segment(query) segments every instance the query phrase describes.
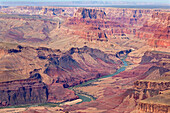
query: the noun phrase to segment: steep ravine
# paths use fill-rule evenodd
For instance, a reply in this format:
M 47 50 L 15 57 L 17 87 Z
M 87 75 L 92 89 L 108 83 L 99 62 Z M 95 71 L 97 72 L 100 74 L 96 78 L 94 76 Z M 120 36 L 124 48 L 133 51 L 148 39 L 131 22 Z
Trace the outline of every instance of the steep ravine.
M 73 87 L 68 88 L 72 90 L 73 90 L 79 98 L 80 99 L 83 101 L 76 103 L 79 104 L 83 102 L 89 102 L 96 99 L 96 98 L 91 95 L 88 94 L 84 92 L 77 90 L 75 89 L 78 87 L 83 87 L 89 85 L 94 82 L 103 78 L 106 78 L 111 77 L 118 74 L 123 71 L 125 71 L 125 70 L 128 65 L 126 60 L 125 60 L 127 56 L 126 56 L 122 59 L 120 60 L 123 62 L 123 66 L 117 70 L 114 74 L 103 76 L 99 78 L 94 79 L 83 83 L 75 86 Z
M 62 53 L 57 50 L 53 50 L 48 48 L 44 48 L 24 47 L 17 45 L 14 47 L 10 45 L 11 47 L 5 50 L 7 55 L 1 59 L 1 64 L 1 69 L 7 69 L 4 67 L 11 66 L 9 70 L 19 70 L 17 69 L 23 70 L 22 74 L 16 73 L 18 78 L 10 78 L 13 73 L 9 73 L 2 70 L 4 74 L 1 74 L 1 77 L 4 77 L 4 80 L 1 82 L 4 82 L 3 86 L 0 89 L 3 95 L 5 90 L 5 95 L 0 99 L 4 104 L 0 104 L 0 106 L 4 107 L 11 106 L 11 107 L 15 105 L 18 107 L 26 104 L 30 104 L 39 105 L 37 104 L 47 103 L 47 105 L 55 103 L 64 102 L 74 100 L 78 98 L 73 91 L 69 90 L 68 87 L 76 86 L 77 85 L 85 82 L 94 79 L 99 78 L 102 76 L 109 75 L 116 72 L 123 64 L 123 62 L 113 54 L 108 54 L 101 51 L 100 50 L 87 47 L 79 48 L 73 48 L 66 52 L 67 53 Z M 31 87 L 35 89 L 39 88 L 41 89 L 42 83 L 46 89 L 38 91 L 44 91 L 38 95 L 37 91 L 32 92 L 35 94 L 34 97 L 41 97 L 46 96 L 45 100 L 41 99 L 36 101 L 30 100 L 31 104 L 28 99 L 26 98 L 30 96 L 29 94 L 34 95 L 30 93 L 29 88 Z M 28 79 L 30 77 L 35 75 L 39 75 L 40 82 L 34 82 L 36 84 L 28 84 L 33 82 Z M 5 82 L 11 81 L 16 85 L 12 86 Z M 55 81 L 53 83 L 47 80 L 47 77 Z M 23 78 L 25 75 L 29 75 L 28 78 Z M 28 63 L 26 58 L 31 58 Z M 18 97 L 22 101 L 17 102 Z M 18 59 L 22 59 L 22 62 L 16 62 L 20 60 Z M 12 63 L 10 59 L 15 59 Z M 27 66 L 23 69 L 23 64 Z M 26 67 L 27 71 L 25 73 L 24 70 Z M 49 91 L 44 94 L 45 90 Z M 93 100 L 96 98 L 89 97 Z M 7 81 L 5 77 L 9 77 Z M 67 87 L 64 87 L 66 83 Z M 43 102 L 39 101 L 39 100 L 43 100 Z M 34 62 L 29 63 L 33 60 Z M 61 70 L 64 68 L 66 70 Z M 22 93 L 18 93 L 21 91 Z M 85 95 L 86 97 L 89 95 Z M 15 66 L 12 65 L 15 64 Z M 26 92 L 26 97 L 25 95 Z
M 126 67 L 127 65 L 128 67 L 128 65 L 125 59 L 126 59 L 127 56 L 126 56 L 122 59 L 120 60 L 123 62 L 123 66 L 117 70 L 114 74 L 103 76 L 102 77 L 91 80 L 88 81 L 78 85 L 68 88 L 69 89 L 73 90 L 75 93 L 79 98 L 79 99 L 83 100 L 81 102 L 77 102 L 77 104 L 79 104 L 83 102 L 89 102 L 96 99 L 96 98 L 91 95 L 88 94 L 84 92 L 81 92 L 75 89 L 78 87 L 83 87 L 87 85 L 89 85 L 94 82 L 100 79 L 105 78 L 111 77 L 118 74 L 123 71 L 125 71 Z M 68 102 L 70 101 L 65 101 L 67 102 L 57 103 L 48 103 L 40 104 L 28 105 L 30 104 L 26 105 L 12 106 L 8 106 L 8 108 L 15 107 L 22 107 L 26 106 L 24 107 L 39 106 L 49 106 L 53 107 L 57 105 L 63 105 Z M 6 108 L 5 106 L 4 108 Z

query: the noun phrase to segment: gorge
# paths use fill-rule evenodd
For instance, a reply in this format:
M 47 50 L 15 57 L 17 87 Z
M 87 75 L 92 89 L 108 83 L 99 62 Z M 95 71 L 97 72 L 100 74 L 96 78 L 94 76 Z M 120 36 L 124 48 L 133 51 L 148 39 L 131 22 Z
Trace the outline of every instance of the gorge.
M 62 113 L 66 112 L 75 113 L 81 112 L 90 113 L 145 113 L 149 112 L 154 113 L 168 113 L 170 108 L 169 98 L 170 78 L 170 44 L 169 32 L 170 28 L 170 9 L 145 9 L 123 8 L 99 7 L 74 7 L 18 6 L 16 7 L 0 7 L 0 112 L 15 112 L 26 113 L 39 112 Z M 73 102 L 69 104 L 66 102 Z

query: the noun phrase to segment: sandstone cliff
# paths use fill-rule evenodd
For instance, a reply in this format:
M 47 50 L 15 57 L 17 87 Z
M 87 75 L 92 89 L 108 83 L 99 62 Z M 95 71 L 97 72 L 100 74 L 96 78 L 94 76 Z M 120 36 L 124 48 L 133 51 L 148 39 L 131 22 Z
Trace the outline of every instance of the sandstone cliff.
M 145 113 L 149 112 L 156 113 L 169 113 L 170 109 L 170 102 L 169 104 L 170 100 L 170 94 L 168 93 L 164 93 L 166 94 L 163 94 L 150 98 L 143 100 L 139 102 L 137 108 L 139 113 Z
M 100 10 L 93 9 L 79 8 L 75 14 L 74 16 L 81 18 L 86 18 L 95 19 L 99 18 L 100 19 L 104 19 L 106 17 L 106 13 L 104 11 Z
M 47 86 L 38 79 L 40 78 L 30 78 L 28 79 L 22 80 L 18 80 L 6 82 L 1 82 L 0 85 L 0 106 L 16 105 L 27 104 L 39 103 L 43 103 L 47 102 L 48 98 L 48 93 Z M 39 77 L 41 76 L 36 76 Z
M 148 41 L 146 42 L 153 47 L 169 47 L 168 30 L 169 22 L 168 24 L 169 16 L 168 10 L 143 9 L 131 9 L 109 8 L 70 8 L 64 7 L 60 8 L 52 7 L 30 7 L 24 6 L 26 7 L 18 7 L 2 8 L 1 11 L 3 12 L 0 16 L 2 21 L 1 28 L 2 28 L 0 38 L 4 41 L 12 42 L 12 41 L 34 45 L 38 44 L 42 44 L 51 47 L 55 48 L 53 43 L 57 40 L 61 40 L 65 37 L 69 37 L 73 39 L 75 37 L 80 38 L 79 40 L 85 39 L 89 42 L 93 41 L 93 40 L 98 42 L 103 41 L 116 42 L 111 45 L 117 44 L 116 41 L 119 43 L 126 42 L 134 39 L 132 38 L 137 38 L 135 42 L 136 44 L 140 39 Z M 23 13 L 25 15 L 19 15 Z
M 141 29 L 140 27 L 140 31 L 142 31 L 148 33 L 153 33 L 148 37 L 142 37 L 145 38 L 149 38 L 148 41 L 149 45 L 156 47 L 165 47 L 170 46 L 169 43 L 170 43 L 169 39 L 170 41 L 169 31 L 168 33 L 169 28 L 168 25 L 169 27 L 169 22 L 170 16 L 169 12 L 156 12 L 158 13 L 154 13 L 152 16 L 152 18 L 145 23 Z
M 154 94 L 153 92 L 151 93 L 147 92 L 145 96 L 144 94 L 144 98 L 139 101 L 138 102 L 136 109 L 132 113 L 138 112 L 141 113 L 145 113 L 150 112 L 155 113 L 159 112 L 164 113 L 168 113 L 170 109 L 169 105 L 169 98 L 170 82 L 169 69 L 170 71 L 169 64 L 167 66 L 166 64 L 162 65 L 162 63 L 165 59 L 169 59 L 169 54 L 165 52 L 152 51 L 152 52 L 147 51 L 144 55 L 142 59 L 141 64 L 152 63 L 156 65 L 151 68 L 150 67 L 149 73 L 150 73 L 152 69 L 153 73 L 154 74 L 149 74 L 145 79 L 134 82 L 134 89 L 135 89 L 141 92 L 141 91 L 145 91 L 150 90 L 155 92 L 156 91 L 158 93 Z
M 40 47 L 36 48 L 27 46 L 16 45 L 18 44 L 3 43 L 1 49 L 1 56 L 0 63 L 1 61 L 0 69 L 1 67 L 0 73 L 1 81 L 3 85 L 1 85 L 2 96 L 1 100 L 6 102 L 10 105 L 21 104 L 25 104 L 29 103 L 29 100 L 26 100 L 33 95 L 38 99 L 34 101 L 30 100 L 30 103 L 56 102 L 61 102 L 78 98 L 73 91 L 66 89 L 68 87 L 80 84 L 86 81 L 100 77 L 106 75 L 113 73 L 123 64 L 115 55 L 105 53 L 97 49 L 90 48 L 86 46 L 82 48 L 73 48 L 68 51 L 64 52 L 56 49 L 52 49 L 44 47 Z M 28 79 L 35 75 L 41 78 L 41 82 L 30 79 Z M 32 92 L 28 89 L 31 88 Z M 43 97 L 46 95 L 46 98 Z M 40 98 L 45 98 L 43 99 Z
M 68 51 L 65 53 L 60 57 L 55 56 L 51 56 L 49 59 L 49 63 L 47 64 L 46 65 L 46 69 L 44 72 L 56 80 L 54 82 L 61 83 L 66 87 L 73 86 L 81 83 L 85 81 L 103 76 L 113 72 L 117 69 L 121 62 L 113 55 L 106 54 L 103 52 L 99 50 L 90 48 L 88 47 L 84 47 L 82 48 L 73 48 Z M 73 75 L 75 76 L 70 76 Z

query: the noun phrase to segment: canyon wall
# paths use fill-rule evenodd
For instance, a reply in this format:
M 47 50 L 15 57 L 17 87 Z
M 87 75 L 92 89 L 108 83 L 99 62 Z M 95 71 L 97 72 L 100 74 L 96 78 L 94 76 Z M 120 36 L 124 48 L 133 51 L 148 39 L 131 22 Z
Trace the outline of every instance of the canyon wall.
M 148 42 L 147 44 L 153 47 L 169 47 L 169 32 L 168 34 L 169 26 L 169 9 L 130 9 L 122 8 L 124 9 L 116 8 L 70 8 L 64 7 L 60 8 L 52 7 L 35 7 L 37 6 L 28 7 L 20 7 L 0 8 L 2 13 L 0 16 L 2 20 L 1 27 L 5 30 L 1 30 L 2 40 L 22 42 L 35 42 L 35 41 L 41 44 L 50 45 L 53 40 L 56 40 L 56 37 L 59 37 L 61 33 L 71 37 L 77 37 L 85 39 L 89 41 L 95 40 L 100 41 L 105 41 L 114 42 L 116 38 L 117 40 L 124 39 L 127 41 L 136 38 L 136 40 L 145 40 Z M 9 26 L 4 26 L 6 22 L 5 18 L 18 24 L 16 25 L 9 29 L 8 30 Z M 31 36 L 25 30 L 33 32 Z M 37 30 L 37 27 L 42 28 L 42 29 Z M 40 24 L 35 24 L 36 21 Z M 7 14 L 14 14 L 13 16 Z M 48 42 L 48 43 L 43 42 L 45 41 Z
M 170 57 L 169 53 L 164 52 L 152 51 L 147 51 L 142 58 L 141 64 L 146 64 L 151 63 L 155 65 L 151 68 L 150 68 L 149 72 L 151 72 L 151 70 L 156 70 L 152 72 L 154 73 L 153 74 L 149 74 L 147 77 L 142 80 L 137 80 L 139 81 L 134 82 L 134 89 L 139 91 L 142 90 L 144 91 L 149 90 L 155 91 L 158 93 L 154 95 L 152 95 L 153 93 L 147 93 L 144 98 L 138 101 L 137 104 L 136 111 L 135 109 L 132 113 L 138 112 L 141 113 L 145 113 L 150 112 L 155 113 L 159 112 L 164 113 L 168 113 L 170 109 L 169 97 L 170 83 L 170 77 L 168 73 L 169 73 L 170 67 L 169 69 L 169 64 L 164 64 L 163 66 L 161 62 L 164 61 Z M 147 95 L 149 94 L 149 96 Z
M 2 51 L 0 62 L 1 62 L 0 69 L 1 67 L 0 74 L 1 79 L 0 83 L 3 85 L 0 85 L 2 97 L 0 100 L 7 103 L 6 105 L 15 105 L 33 103 L 56 102 L 61 102 L 70 100 L 78 98 L 73 91 L 66 88 L 77 85 L 89 80 L 113 73 L 123 64 L 115 55 L 111 54 L 104 53 L 103 51 L 96 49 L 90 48 L 86 46 L 82 48 L 73 48 L 68 51 L 64 52 L 60 51 L 60 50 L 43 47 L 34 48 L 36 47 L 23 46 L 15 44 L 13 45 L 9 43 L 3 43 Z M 32 76 L 36 76 L 40 79 L 36 80 L 32 79 Z
M 83 8 L 79 8 L 75 14 L 74 15 L 75 17 L 82 18 L 86 18 L 95 19 L 99 18 L 100 19 L 104 19 L 106 17 L 106 13 L 105 12 L 101 10 L 91 9 Z
M 114 8 L 74 8 L 38 7 L 31 7 L 27 6 L 23 7 L 2 7 L 0 10 L 0 40 L 7 43 L 0 43 L 0 89 L 1 96 L 0 101 L 1 106 L 25 104 L 29 103 L 61 102 L 73 100 L 78 98 L 73 91 L 66 88 L 80 84 L 89 80 L 112 74 L 124 64 L 119 58 L 128 54 L 132 50 L 136 50 L 135 57 L 130 57 L 138 59 L 137 66 L 118 74 L 111 78 L 111 83 L 102 89 L 103 92 L 98 91 L 99 97 L 96 101 L 73 106 L 65 106 L 64 109 L 69 110 L 84 109 L 88 107 L 94 107 L 98 110 L 104 110 L 107 112 L 126 111 L 131 112 L 138 103 L 139 109 L 137 110 L 152 112 L 151 108 L 156 109 L 155 105 L 145 103 L 141 100 L 149 99 L 165 91 L 169 90 L 170 82 L 160 79 L 160 78 L 168 74 L 170 66 L 169 63 L 169 53 L 157 51 L 146 51 L 149 49 L 163 47 L 163 50 L 169 47 L 169 10 L 159 9 L 136 9 Z M 170 108 L 162 105 L 159 110 L 155 110 L 157 113 L 161 109 L 165 109 L 165 113 Z M 42 80 L 29 78 L 34 75 L 38 76 Z M 127 104 L 131 105 L 132 104 L 131 109 Z M 142 52 L 138 49 L 143 49 Z M 36 100 L 33 99 L 37 96 Z
M 138 103 L 137 108 L 139 110 L 136 110 L 140 113 L 145 113 L 149 112 L 156 113 L 169 113 L 170 109 L 170 105 L 169 101 L 170 97 L 169 99 L 170 94 L 168 91 L 167 93 L 158 95 L 147 99 L 143 100 Z
M 142 112 L 141 113 L 143 112 L 144 113 L 150 112 L 155 113 L 168 113 L 170 109 L 170 106 L 166 105 L 150 104 L 146 103 L 139 103 L 138 107 L 139 105 L 138 109 Z
M 5 82 L 1 82 L 0 85 L 0 106 L 16 105 L 25 104 L 43 103 L 47 102 L 48 98 L 48 93 L 47 86 L 39 80 L 36 78 L 29 78 L 31 79 L 20 80 Z
M 153 12 L 152 18 L 147 21 L 146 22 L 140 29 L 141 32 L 151 33 L 153 34 L 149 37 L 138 37 L 141 38 L 147 38 L 145 39 L 149 38 L 148 41 L 149 45 L 157 47 L 158 46 L 160 46 L 165 47 L 170 46 L 169 44 L 170 42 L 169 27 L 170 13 L 168 12 L 155 12 L 154 14 Z
M 152 89 L 156 90 L 154 89 L 161 90 L 168 90 L 170 86 L 170 82 L 167 81 L 163 82 L 159 81 L 161 82 L 156 82 L 152 81 L 154 82 L 150 81 L 137 81 L 134 83 L 134 87 L 137 88 L 148 89 Z

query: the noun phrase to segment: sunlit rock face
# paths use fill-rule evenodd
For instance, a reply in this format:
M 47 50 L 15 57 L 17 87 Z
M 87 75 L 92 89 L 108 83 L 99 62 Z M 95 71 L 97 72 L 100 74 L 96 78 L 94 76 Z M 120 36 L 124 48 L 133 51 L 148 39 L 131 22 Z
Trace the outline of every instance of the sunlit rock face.
M 72 37 L 82 38 L 88 41 L 108 41 L 115 42 L 114 38 L 115 39 L 125 39 L 129 40 L 130 39 L 137 38 L 140 40 L 145 40 L 148 42 L 147 44 L 153 47 L 165 47 L 169 46 L 169 32 L 168 34 L 169 26 L 169 16 L 168 9 L 162 9 L 158 10 L 154 9 L 142 9 L 108 8 L 77 8 L 71 7 L 73 8 L 65 7 L 59 8 L 53 7 L 38 7 L 34 6 L 30 7 L 26 6 L 24 7 L 1 8 L 1 12 L 4 12 L 0 16 L 1 23 L 0 28 L 1 28 L 0 33 L 1 31 L 0 39 L 4 41 L 25 43 L 33 45 L 40 44 L 52 47 L 54 48 L 54 44 L 53 44 L 56 39 L 61 39 L 64 35 L 67 37 Z M 14 15 L 7 15 L 9 14 L 16 14 Z
M 106 54 L 103 52 L 99 50 L 90 48 L 88 47 L 85 47 L 81 48 L 73 48 L 68 51 L 61 56 L 62 57 L 53 56 L 49 59 L 49 63 L 45 66 L 47 67 L 45 71 L 45 73 L 54 78 L 57 83 L 62 83 L 64 87 L 68 87 L 72 86 L 77 85 L 84 82 L 85 81 L 99 77 L 103 76 L 116 71 L 116 70 L 121 64 L 121 63 L 115 56 L 110 54 Z
M 151 19 L 146 22 L 143 26 L 143 27 L 140 28 L 141 31 L 149 33 L 152 33 L 152 35 L 147 36 L 149 37 L 143 37 L 149 40 L 148 41 L 149 45 L 157 47 L 166 47 L 170 46 L 169 44 L 170 40 L 169 42 L 170 38 L 169 31 L 169 24 L 170 14 L 168 13 L 162 12 L 158 12 L 153 14 Z
M 1 84 L 0 91 L 2 95 L 0 99 L 1 101 L 7 104 L 1 106 L 12 105 L 16 105 L 34 103 L 57 102 L 62 102 L 68 100 L 72 100 L 78 98 L 73 91 L 65 88 L 77 85 L 89 80 L 113 73 L 123 64 L 115 55 L 111 54 L 107 54 L 97 49 L 90 48 L 86 46 L 82 48 L 73 48 L 66 52 L 62 52 L 59 50 L 43 47 L 33 48 L 35 47 L 27 47 L 15 44 L 13 45 L 4 43 L 3 46 L 4 48 L 1 49 L 1 58 L 0 62 L 1 62 L 0 68 Z
M 165 103 L 159 103 L 155 105 L 148 102 L 161 98 L 159 94 L 163 94 L 163 97 L 167 97 L 163 93 L 169 90 L 169 72 L 170 68 L 169 57 L 169 53 L 164 51 L 169 51 L 169 9 L 139 9 L 117 8 L 110 8 L 98 7 L 94 8 L 60 7 L 36 7 L 26 6 L 24 7 L 1 7 L 0 12 L 0 79 L 0 96 L 0 106 L 28 104 L 52 102 L 63 102 L 78 99 L 74 91 L 69 90 L 68 88 L 93 79 L 99 78 L 103 76 L 112 74 L 124 64 L 120 59 L 127 57 L 128 63 L 129 65 L 126 70 L 110 78 L 103 79 L 79 89 L 97 98 L 95 101 L 80 104 L 71 106 L 63 106 L 62 111 L 85 112 L 106 112 L 111 113 L 122 112 L 131 112 L 135 110 L 139 112 L 157 112 L 162 110 L 167 111 L 166 98 L 165 99 Z M 46 107 L 45 112 L 51 109 Z M 158 110 L 156 107 L 162 108 Z
M 104 11 L 95 9 L 94 9 L 80 8 L 79 8 L 75 14 L 74 16 L 80 18 L 84 18 L 97 19 L 104 19 L 106 17 L 106 13 Z

